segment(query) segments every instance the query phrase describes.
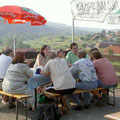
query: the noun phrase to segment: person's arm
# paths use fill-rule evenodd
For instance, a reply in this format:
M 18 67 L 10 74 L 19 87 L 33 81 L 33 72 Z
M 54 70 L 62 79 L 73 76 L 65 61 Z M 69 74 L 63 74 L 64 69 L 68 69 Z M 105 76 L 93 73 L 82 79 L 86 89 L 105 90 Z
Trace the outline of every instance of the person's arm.
M 77 64 L 73 64 L 71 68 L 70 69 L 70 70 L 73 76 L 76 72 L 77 74 Z
M 33 72 L 26 64 L 25 66 L 25 75 L 29 78 L 33 76 Z
M 97 68 L 98 65 L 96 61 L 94 59 L 93 64 L 94 68 L 97 74 L 97 70 L 98 66 Z
M 12 62 L 13 58 L 9 56 L 7 60 L 7 63 L 10 65 Z
M 68 63 L 67 63 L 69 67 L 72 67 L 72 64 Z
M 25 59 L 24 63 L 28 65 L 28 66 L 34 61 L 31 59 Z
M 40 52 L 37 56 L 37 61 L 36 61 L 38 66 L 45 66 L 45 64 L 42 64 L 42 55 L 41 57 Z
M 50 75 L 50 72 L 46 73 L 42 70 L 41 69 L 41 74 L 46 76 Z
M 42 59 L 40 53 L 38 56 L 38 64 L 39 66 L 44 64 L 42 64 Z
M 70 56 L 69 51 L 66 56 L 66 60 L 69 67 L 71 67 L 72 66 Z
M 44 75 L 50 75 L 50 59 L 48 62 L 41 71 L 41 74 Z

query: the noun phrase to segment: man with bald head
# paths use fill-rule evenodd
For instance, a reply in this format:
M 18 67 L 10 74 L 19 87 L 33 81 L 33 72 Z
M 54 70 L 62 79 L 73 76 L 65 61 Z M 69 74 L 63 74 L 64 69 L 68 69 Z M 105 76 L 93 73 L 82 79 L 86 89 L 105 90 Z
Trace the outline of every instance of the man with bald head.
M 2 91 L 2 83 L 4 78 L 6 74 L 6 72 L 8 68 L 12 61 L 13 55 L 13 50 L 10 48 L 6 47 L 2 49 L 2 54 L 0 56 L 0 88 Z M 3 96 L 2 101 L 4 103 L 6 103 L 7 102 L 6 97 Z

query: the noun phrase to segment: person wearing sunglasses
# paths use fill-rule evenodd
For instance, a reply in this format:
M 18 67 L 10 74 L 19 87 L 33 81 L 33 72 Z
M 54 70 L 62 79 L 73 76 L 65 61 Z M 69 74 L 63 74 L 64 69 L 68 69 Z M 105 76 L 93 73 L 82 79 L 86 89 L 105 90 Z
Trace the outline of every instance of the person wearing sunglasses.
M 68 52 L 66 56 L 66 60 L 70 68 L 72 65 L 73 64 L 78 60 L 79 60 L 78 55 L 78 47 L 77 43 L 73 42 L 74 43 L 71 43 L 70 47 L 71 51 Z

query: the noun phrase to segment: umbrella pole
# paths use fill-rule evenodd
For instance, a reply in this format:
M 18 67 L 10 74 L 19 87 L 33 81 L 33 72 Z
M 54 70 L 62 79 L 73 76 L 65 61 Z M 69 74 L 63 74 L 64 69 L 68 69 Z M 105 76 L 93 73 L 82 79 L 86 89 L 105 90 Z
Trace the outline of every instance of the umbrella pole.
M 15 23 L 13 23 L 13 50 L 15 55 L 15 48 L 16 50 L 15 45 Z

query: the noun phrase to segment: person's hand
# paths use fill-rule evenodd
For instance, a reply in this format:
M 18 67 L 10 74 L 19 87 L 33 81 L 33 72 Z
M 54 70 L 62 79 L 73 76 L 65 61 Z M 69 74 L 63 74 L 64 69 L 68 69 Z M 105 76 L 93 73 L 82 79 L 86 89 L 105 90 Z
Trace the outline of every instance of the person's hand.
M 68 62 L 68 66 L 71 67 L 73 65 L 69 63 Z
M 81 80 L 79 79 L 77 79 L 77 82 L 81 82 Z
M 44 86 L 39 86 L 37 89 L 37 93 L 42 93 L 46 92 L 46 87 Z
M 38 88 L 37 86 L 37 93 L 42 93 L 43 86 L 39 86 Z
M 31 59 L 26 59 L 24 62 L 28 65 L 31 65 L 29 64 L 33 62 L 33 60 Z

